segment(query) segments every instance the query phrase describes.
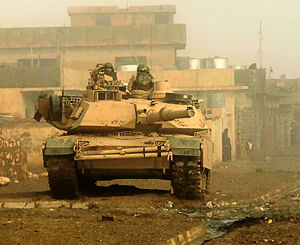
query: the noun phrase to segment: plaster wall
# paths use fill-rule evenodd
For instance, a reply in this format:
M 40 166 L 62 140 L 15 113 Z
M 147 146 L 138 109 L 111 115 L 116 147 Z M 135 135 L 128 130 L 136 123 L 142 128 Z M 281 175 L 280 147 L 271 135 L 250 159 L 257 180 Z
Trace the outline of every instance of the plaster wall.
M 137 46 L 125 45 L 127 46 L 109 47 L 74 47 L 66 48 L 60 52 L 57 48 L 38 48 L 4 49 L 0 49 L 0 63 L 16 63 L 20 59 L 57 59 L 61 54 L 61 65 L 64 67 L 79 70 L 85 70 L 85 72 L 89 69 L 94 67 L 96 64 L 101 63 L 110 62 L 115 66 L 115 57 L 132 57 L 145 56 L 147 60 L 147 64 L 155 69 L 155 67 L 166 67 L 173 68 L 175 67 L 176 53 L 174 46 L 167 45 L 163 46 L 159 45 L 155 46 Z
M 100 46 L 104 47 L 111 46 L 134 45 L 173 45 L 179 48 L 184 48 L 186 43 L 186 28 L 184 24 L 160 24 L 158 25 L 128 26 L 125 28 L 122 26 L 104 26 L 82 27 L 57 27 L 35 28 L 0 28 L 0 49 L 13 48 L 45 48 L 62 46 L 63 47 L 77 47 Z
M 18 118 L 24 118 L 25 116 L 25 105 L 24 105 L 21 93 L 22 92 L 18 89 L 0 89 L 0 113 L 7 114 L 11 115 Z

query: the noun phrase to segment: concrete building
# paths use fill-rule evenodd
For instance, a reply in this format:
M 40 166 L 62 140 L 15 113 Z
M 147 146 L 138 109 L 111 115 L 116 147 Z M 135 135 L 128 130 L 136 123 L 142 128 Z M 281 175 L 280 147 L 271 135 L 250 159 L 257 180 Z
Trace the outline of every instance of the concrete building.
M 246 92 L 237 94 L 235 100 L 236 120 L 236 133 L 240 132 L 241 142 L 241 149 L 242 155 L 246 156 L 245 145 L 247 141 L 252 140 L 254 144 L 254 149 L 256 154 L 256 158 L 261 159 L 274 152 L 278 152 L 283 151 L 289 148 L 294 144 L 299 143 L 299 119 L 296 108 L 300 106 L 299 93 L 299 79 L 287 79 L 284 77 L 277 79 L 267 80 L 265 69 L 251 69 L 249 70 L 239 70 L 235 71 L 235 81 L 236 85 L 246 85 L 250 88 Z M 298 131 L 298 137 L 296 133 Z
M 98 63 L 111 62 L 117 69 L 121 69 L 125 65 L 137 65 L 142 63 L 147 64 L 153 69 L 175 69 L 176 61 L 176 50 L 185 48 L 186 42 L 186 28 L 184 24 L 176 24 L 172 20 L 177 8 L 173 5 L 155 6 L 130 7 L 127 9 L 120 9 L 116 7 L 71 7 L 67 10 L 71 18 L 71 27 L 45 28 L 0 28 L 0 65 L 27 67 L 47 67 L 60 66 L 61 68 L 80 69 L 88 69 L 94 66 Z

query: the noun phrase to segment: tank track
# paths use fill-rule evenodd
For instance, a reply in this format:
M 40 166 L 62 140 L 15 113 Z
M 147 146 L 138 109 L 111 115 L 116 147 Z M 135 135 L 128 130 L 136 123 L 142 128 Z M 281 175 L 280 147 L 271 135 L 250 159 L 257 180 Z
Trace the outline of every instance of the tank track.
M 48 174 L 48 178 L 51 195 L 53 198 L 60 199 L 72 199 L 76 198 L 79 194 L 78 181 L 76 173 L 75 162 L 72 156 L 48 156 L 45 158 Z
M 195 157 L 178 156 L 174 156 L 174 160 L 171 165 L 172 171 L 172 177 L 171 181 L 174 193 L 178 198 L 188 199 L 205 200 L 205 195 L 208 191 L 209 175 L 209 169 L 203 168 L 199 162 L 199 158 Z

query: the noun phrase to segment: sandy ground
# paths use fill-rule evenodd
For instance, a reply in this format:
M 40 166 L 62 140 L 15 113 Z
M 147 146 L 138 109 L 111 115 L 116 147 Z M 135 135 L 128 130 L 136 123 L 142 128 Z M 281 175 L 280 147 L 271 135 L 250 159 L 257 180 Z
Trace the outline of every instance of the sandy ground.
M 222 164 L 215 167 L 212 176 L 210 191 L 205 202 L 180 200 L 170 194 L 170 182 L 153 180 L 125 180 L 97 183 L 101 185 L 95 193 L 82 197 L 77 201 L 86 201 L 94 204 L 87 210 L 61 208 L 57 209 L 46 209 L 38 208 L 27 210 L 12 210 L 0 208 L 0 244 L 126 244 L 156 244 L 169 239 L 205 221 L 222 220 L 239 216 L 240 220 L 232 225 L 224 228 L 225 232 L 222 236 L 206 242 L 204 244 L 297 244 L 299 238 L 300 224 L 300 201 L 295 200 L 299 191 L 281 198 L 279 193 L 286 193 L 300 186 L 300 167 L 299 156 L 292 157 L 277 157 L 267 162 L 248 162 L 244 161 Z M 38 180 L 22 182 L 18 184 L 14 183 L 0 189 L 0 202 L 21 202 L 52 201 L 46 177 L 42 177 Z M 31 167 L 32 172 L 39 173 L 45 171 L 40 167 Z

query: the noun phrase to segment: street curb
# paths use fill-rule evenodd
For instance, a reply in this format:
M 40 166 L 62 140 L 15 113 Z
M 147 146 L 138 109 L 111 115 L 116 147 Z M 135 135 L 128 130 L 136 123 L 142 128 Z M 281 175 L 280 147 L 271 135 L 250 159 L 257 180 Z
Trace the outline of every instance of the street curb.
M 89 209 L 94 204 L 91 202 L 81 202 L 61 201 L 39 201 L 37 202 L 16 202 L 0 203 L 0 208 L 5 209 L 33 209 L 38 208 L 55 209 L 59 208 L 78 209 Z
M 160 243 L 160 244 L 173 245 L 182 245 L 194 242 L 204 237 L 206 233 L 206 229 L 204 223 L 202 223 L 202 224 L 193 228 L 192 228 L 185 232 L 175 237 L 168 240 L 164 243 Z
M 285 192 L 298 187 L 300 185 L 300 181 L 297 181 L 292 184 L 290 183 L 285 184 L 279 188 L 274 191 L 269 192 L 269 193 L 264 194 L 251 200 L 252 202 L 261 201 L 267 201 L 271 200 L 275 198 L 277 198 L 278 195 L 285 191 Z M 240 204 L 246 204 L 244 203 L 249 202 L 249 200 L 247 201 L 243 201 L 237 202 L 238 206 Z

